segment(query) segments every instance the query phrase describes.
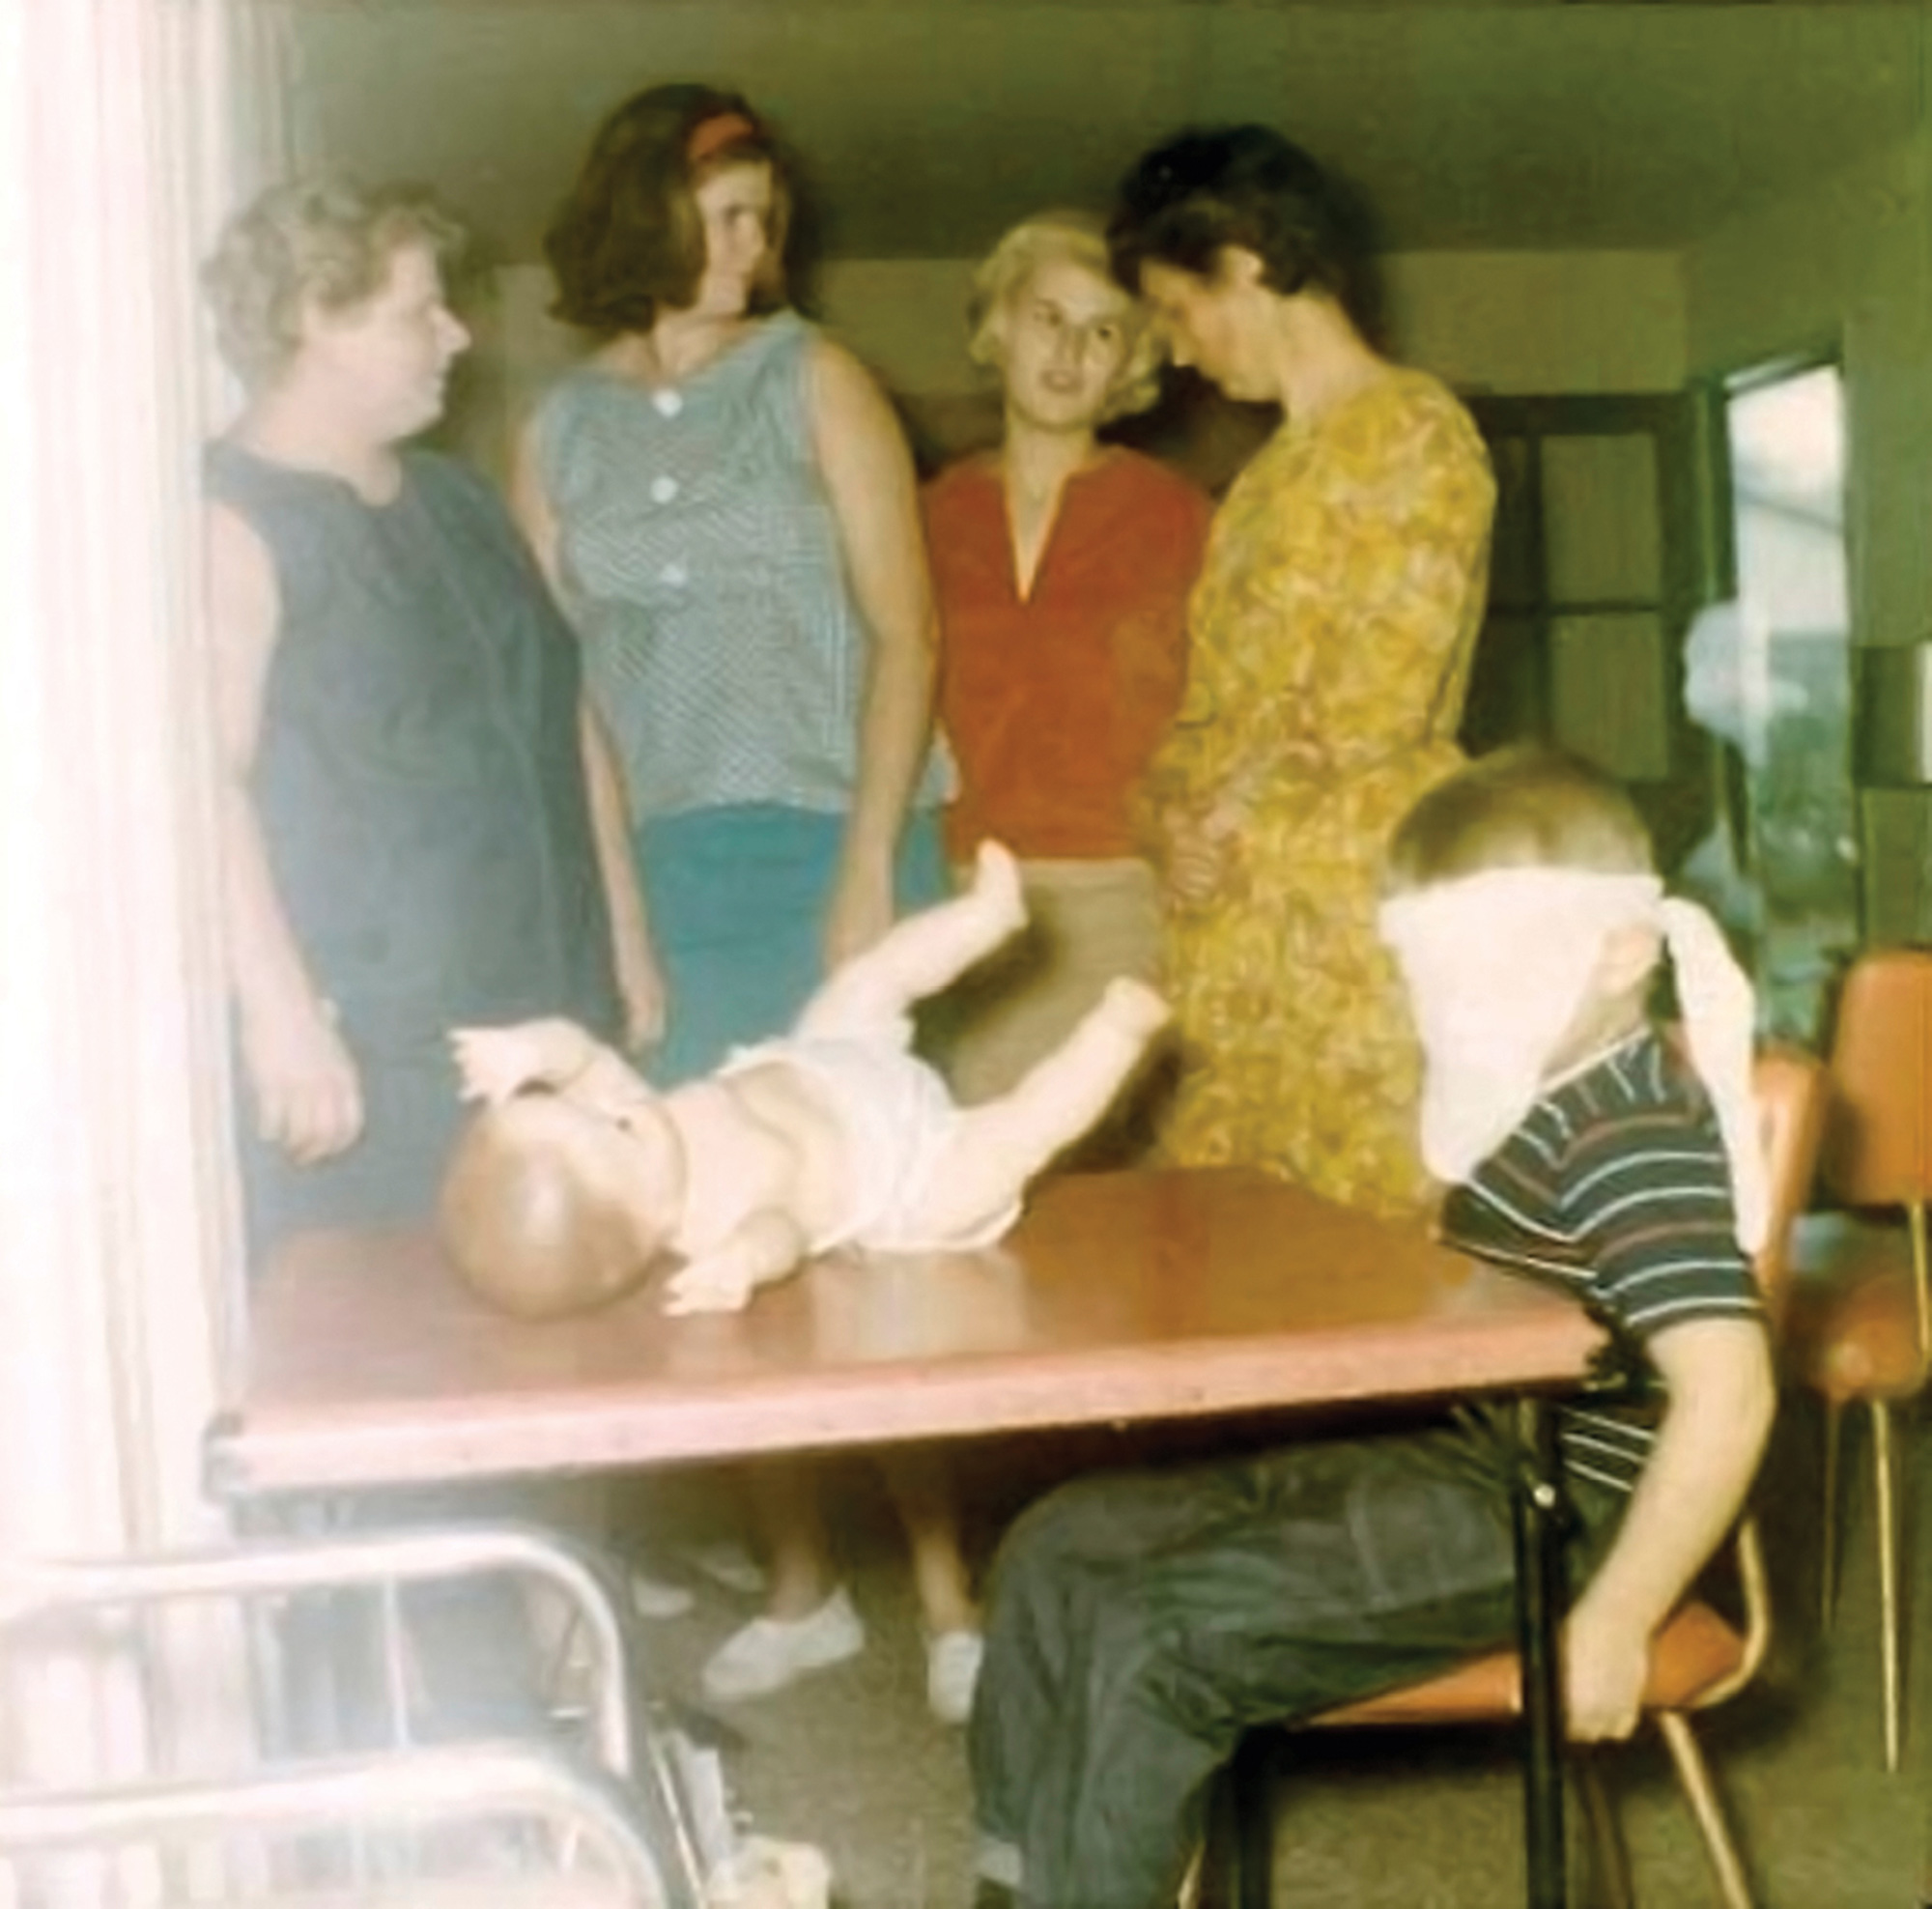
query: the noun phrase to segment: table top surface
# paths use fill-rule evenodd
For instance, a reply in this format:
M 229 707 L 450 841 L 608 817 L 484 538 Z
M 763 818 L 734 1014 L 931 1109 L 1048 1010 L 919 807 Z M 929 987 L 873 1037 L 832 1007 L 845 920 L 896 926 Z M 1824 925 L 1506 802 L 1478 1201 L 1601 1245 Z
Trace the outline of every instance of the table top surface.
M 1022 1222 L 1000 1246 L 968 1253 L 822 1257 L 736 1314 L 668 1319 L 653 1286 L 595 1313 L 536 1325 L 494 1314 L 461 1285 L 427 1233 L 317 1233 L 291 1242 L 255 1290 L 242 1386 L 210 1433 L 210 1484 L 228 1496 L 565 1471 L 1059 1426 L 1566 1384 L 1581 1375 L 1602 1335 L 1568 1298 L 1448 1251 L 1418 1226 L 1382 1222 L 1253 1173 L 1213 1170 L 1068 1177 L 1038 1188 Z

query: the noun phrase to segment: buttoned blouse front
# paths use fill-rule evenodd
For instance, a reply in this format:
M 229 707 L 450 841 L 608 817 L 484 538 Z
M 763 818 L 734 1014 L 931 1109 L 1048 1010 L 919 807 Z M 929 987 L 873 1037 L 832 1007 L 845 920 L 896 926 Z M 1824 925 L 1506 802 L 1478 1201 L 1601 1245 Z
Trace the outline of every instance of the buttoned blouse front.
M 816 463 L 807 387 L 812 328 L 791 312 L 761 321 L 749 338 L 680 384 L 654 388 L 590 365 L 568 374 L 545 396 L 534 420 L 539 471 L 556 523 L 563 604 L 582 641 L 589 691 L 617 746 L 634 822 L 719 805 L 770 803 L 832 812 L 847 809 L 855 787 L 868 635 L 847 581 L 837 515 Z M 922 801 L 944 796 L 943 768 L 929 761 Z

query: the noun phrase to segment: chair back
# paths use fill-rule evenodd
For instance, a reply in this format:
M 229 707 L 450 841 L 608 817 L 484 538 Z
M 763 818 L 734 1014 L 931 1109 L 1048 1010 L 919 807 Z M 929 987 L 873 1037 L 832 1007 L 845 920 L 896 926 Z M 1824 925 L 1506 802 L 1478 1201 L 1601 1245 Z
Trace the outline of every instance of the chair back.
M 1761 1048 L 1753 1063 L 1752 1082 L 1766 1155 L 1770 1196 L 1766 1237 L 1752 1263 L 1774 1335 L 1781 1325 L 1790 1280 L 1794 1225 L 1809 1200 L 1826 1126 L 1830 1097 L 1826 1068 L 1815 1057 L 1799 1049 L 1780 1045 Z
M 1845 978 L 1837 1007 L 1830 1054 L 1831 1101 L 1820 1165 L 1824 1183 L 1837 1199 L 1850 1206 L 1915 1206 L 1932 1197 L 1932 948 L 1892 947 L 1867 950 L 1858 956 Z

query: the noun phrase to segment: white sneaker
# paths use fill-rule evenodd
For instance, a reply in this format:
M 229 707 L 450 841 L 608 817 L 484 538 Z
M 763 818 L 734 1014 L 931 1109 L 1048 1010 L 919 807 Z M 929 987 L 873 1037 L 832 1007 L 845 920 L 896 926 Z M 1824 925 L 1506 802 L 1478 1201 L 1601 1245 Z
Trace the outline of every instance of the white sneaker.
M 776 1693 L 810 1670 L 826 1667 L 856 1656 L 865 1647 L 866 1630 L 844 1587 L 838 1588 L 819 1609 L 801 1620 L 787 1621 L 761 1616 L 741 1629 L 725 1641 L 703 1667 L 701 1681 L 705 1696 L 724 1703 Z
M 929 1709 L 941 1723 L 957 1725 L 965 1724 L 969 1718 L 984 1649 L 982 1637 L 978 1631 L 954 1630 L 929 1637 L 926 1641 L 926 1685 Z
M 633 1566 L 627 1575 L 631 1604 L 638 1616 L 646 1620 L 668 1619 L 686 1614 L 695 1605 L 695 1595 L 689 1588 L 655 1578 L 639 1568 Z

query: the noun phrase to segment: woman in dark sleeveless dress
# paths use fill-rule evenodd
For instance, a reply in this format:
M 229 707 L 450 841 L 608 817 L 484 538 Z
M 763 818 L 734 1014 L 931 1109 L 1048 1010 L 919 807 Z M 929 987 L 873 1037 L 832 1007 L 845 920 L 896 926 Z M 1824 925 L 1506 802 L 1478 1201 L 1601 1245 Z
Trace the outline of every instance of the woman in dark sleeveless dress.
M 611 919 L 637 924 L 625 868 L 609 908 L 592 844 L 580 729 L 579 653 L 508 516 L 481 476 L 446 457 L 403 445 L 441 414 L 445 373 L 469 336 L 444 303 L 440 266 L 457 232 L 424 201 L 317 183 L 273 188 L 232 222 L 205 274 L 224 349 L 248 386 L 245 410 L 207 458 L 210 575 L 222 740 L 235 1028 L 243 1079 L 242 1152 L 253 1258 L 304 1228 L 426 1218 L 461 1112 L 445 1041 L 451 1026 L 561 1012 L 614 1029 Z

